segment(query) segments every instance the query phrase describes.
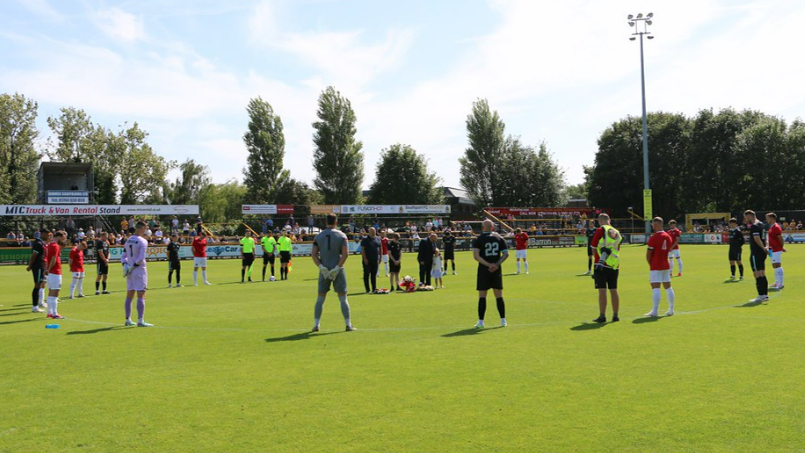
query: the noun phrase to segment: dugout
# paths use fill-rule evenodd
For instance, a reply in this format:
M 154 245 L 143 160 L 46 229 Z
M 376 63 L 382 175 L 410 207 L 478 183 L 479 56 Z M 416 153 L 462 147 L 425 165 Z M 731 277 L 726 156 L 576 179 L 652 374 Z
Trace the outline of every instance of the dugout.
M 91 163 L 83 163 L 42 162 L 38 171 L 38 202 L 42 204 L 88 204 L 93 201 L 94 183 L 94 177 Z
M 709 226 L 711 221 L 721 221 L 726 224 L 731 217 L 731 213 L 694 213 L 692 214 L 686 214 L 686 219 L 685 223 L 686 231 L 690 232 L 694 231 L 694 223 L 703 221 L 703 223 Z

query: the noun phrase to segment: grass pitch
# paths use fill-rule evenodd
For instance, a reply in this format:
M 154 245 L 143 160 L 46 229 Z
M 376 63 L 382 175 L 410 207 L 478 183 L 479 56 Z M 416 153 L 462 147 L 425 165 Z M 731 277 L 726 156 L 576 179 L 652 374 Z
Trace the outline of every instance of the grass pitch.
M 45 316 L 30 313 L 30 277 L 21 266 L 0 267 L 0 452 L 176 452 L 415 451 L 419 452 L 630 451 L 805 451 L 805 347 L 804 247 L 792 246 L 784 257 L 787 288 L 765 305 L 744 306 L 756 293 L 749 267 L 744 283 L 723 283 L 728 274 L 726 246 L 683 246 L 684 277 L 672 280 L 677 293 L 677 316 L 650 321 L 641 317 L 652 305 L 644 247 L 627 247 L 622 252 L 620 324 L 590 325 L 598 310 L 591 278 L 576 276 L 587 270 L 585 249 L 530 250 L 531 275 L 507 276 L 504 281 L 510 327 L 476 330 L 475 268 L 469 253 L 458 253 L 458 276 L 446 276 L 444 290 L 417 294 L 363 295 L 359 258 L 351 257 L 347 265 L 355 332 L 346 333 L 334 294 L 326 302 L 321 334 L 310 334 L 318 271 L 309 258 L 297 257 L 290 282 L 239 284 L 239 260 L 211 260 L 209 277 L 215 286 L 166 289 L 166 263 L 149 263 L 150 287 L 146 319 L 158 326 L 152 329 L 123 328 L 123 279 L 114 265 L 109 295 L 69 301 L 62 297 L 60 330 L 47 330 Z M 405 254 L 402 273 L 416 274 L 415 256 Z M 497 313 L 491 297 L 486 324 L 497 326 Z M 191 262 L 184 262 L 184 284 L 192 283 Z M 513 257 L 503 268 L 507 275 L 515 269 Z M 95 292 L 91 277 L 84 291 Z

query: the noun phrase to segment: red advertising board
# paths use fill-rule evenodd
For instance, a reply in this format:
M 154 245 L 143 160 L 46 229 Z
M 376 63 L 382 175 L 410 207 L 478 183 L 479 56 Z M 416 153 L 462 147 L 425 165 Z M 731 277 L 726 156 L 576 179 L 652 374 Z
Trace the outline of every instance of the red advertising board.
M 572 218 L 585 216 L 589 218 L 595 215 L 593 209 L 575 208 L 522 208 L 500 207 L 495 207 L 491 208 L 487 208 L 487 212 L 496 216 L 507 216 L 511 215 L 516 217 L 537 218 L 565 218 L 570 217 Z

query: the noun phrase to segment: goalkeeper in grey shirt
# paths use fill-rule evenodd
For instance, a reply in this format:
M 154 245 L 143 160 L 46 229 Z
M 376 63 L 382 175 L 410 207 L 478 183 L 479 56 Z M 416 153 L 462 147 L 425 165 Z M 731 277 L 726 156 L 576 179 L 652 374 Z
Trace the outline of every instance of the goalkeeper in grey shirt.
M 314 318 L 315 324 L 312 331 L 317 333 L 320 329 L 320 322 L 324 304 L 327 294 L 330 290 L 331 285 L 338 295 L 341 305 L 341 309 L 346 325 L 346 331 L 352 331 L 357 330 L 351 325 L 350 308 L 347 298 L 347 283 L 345 271 L 343 267 L 349 255 L 348 240 L 344 233 L 336 229 L 337 217 L 333 214 L 327 214 L 327 228 L 315 237 L 312 252 L 312 257 L 314 262 L 320 269 L 318 284 L 318 297 L 315 305 Z

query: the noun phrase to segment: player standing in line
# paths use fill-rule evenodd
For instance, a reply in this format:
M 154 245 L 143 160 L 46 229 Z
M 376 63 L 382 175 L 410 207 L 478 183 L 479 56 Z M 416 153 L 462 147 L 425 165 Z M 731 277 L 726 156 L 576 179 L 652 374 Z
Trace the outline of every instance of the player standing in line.
M 87 243 L 86 238 L 82 238 L 79 242 L 70 252 L 68 264 L 69 264 L 72 275 L 72 279 L 70 287 L 69 300 L 74 298 L 75 289 L 78 288 L 78 293 L 77 297 L 81 298 L 85 297 L 83 293 L 83 282 L 85 274 L 84 269 L 84 252 L 87 248 Z
M 207 242 L 206 233 L 202 231 L 193 239 L 192 246 L 194 261 L 194 269 L 193 274 L 194 282 L 194 286 L 198 286 L 198 269 L 201 268 L 202 272 L 203 281 L 205 285 L 211 285 L 207 278 L 207 252 L 206 254 L 207 246 Z
M 292 248 L 293 250 L 292 242 L 289 236 L 291 230 L 285 230 L 277 242 L 278 242 L 278 247 L 280 254 L 280 259 L 281 267 L 280 271 L 281 275 L 281 280 L 288 280 L 288 267 L 292 257 Z
M 452 262 L 452 274 L 456 276 L 455 251 L 456 237 L 452 234 L 450 229 L 447 229 L 444 234 L 442 240 L 443 247 L 444 269 L 445 274 L 447 273 L 447 269 L 448 261 Z
M 388 251 L 389 240 L 385 230 L 381 230 L 380 235 L 380 245 L 381 261 L 383 265 L 386 277 L 389 277 L 389 249 Z M 378 265 L 377 275 L 380 276 L 380 270 Z
M 351 322 L 351 312 L 347 297 L 347 283 L 346 274 L 343 267 L 349 256 L 348 239 L 344 233 L 336 229 L 337 219 L 336 214 L 327 214 L 326 229 L 317 235 L 314 241 L 312 249 L 312 258 L 314 263 L 320 270 L 318 281 L 318 295 L 314 310 L 314 326 L 311 332 L 318 332 L 320 328 L 320 322 L 327 294 L 330 290 L 331 285 L 338 295 L 347 331 L 356 331 Z
M 596 228 L 594 219 L 590 219 L 588 223 L 586 230 L 587 246 L 588 270 L 585 275 L 591 275 L 595 252 L 595 248 L 592 244 L 593 239 L 598 229 Z
M 125 313 L 126 319 L 124 325 L 128 327 L 136 325 L 131 321 L 132 305 L 133 299 L 136 293 L 138 318 L 137 327 L 152 327 L 153 325 L 144 321 L 145 299 L 148 277 L 146 263 L 146 252 L 148 245 L 147 241 L 142 237 L 146 230 L 147 226 L 144 222 L 140 221 L 136 223 L 135 232 L 127 241 L 124 247 L 126 252 L 126 258 L 124 271 L 127 279 L 127 291 L 125 303 Z
M 730 264 L 731 275 L 730 279 L 735 280 L 736 263 L 740 272 L 740 280 L 743 280 L 744 276 L 744 268 L 742 262 L 742 248 L 745 243 L 745 241 L 743 233 L 739 227 L 737 219 L 731 218 L 729 222 L 730 229 L 729 234 L 729 252 L 728 257 Z
M 47 278 L 46 273 L 46 242 L 50 242 L 50 232 L 43 228 L 40 232 L 40 237 L 34 239 L 32 246 L 32 251 L 27 270 L 32 272 L 34 283 L 34 287 L 32 293 L 32 312 L 37 313 L 43 312 L 45 307 L 44 296 L 44 290 Z
M 368 235 L 361 240 L 361 251 L 363 267 L 363 278 L 365 289 L 367 294 L 371 292 L 377 293 L 377 284 L 376 280 L 380 260 L 379 251 L 380 245 L 376 239 L 376 231 L 374 227 L 370 227 L 368 231 Z
M 66 233 L 63 231 L 57 231 L 48 245 L 46 253 L 47 259 L 46 269 L 48 278 L 48 318 L 59 319 L 65 319 L 58 312 L 58 299 L 62 282 L 61 246 L 66 245 Z
M 765 262 L 768 255 L 765 242 L 766 231 L 763 223 L 758 220 L 754 211 L 748 209 L 744 214 L 745 222 L 749 225 L 750 237 L 750 251 L 751 255 L 750 262 L 756 282 L 758 297 L 749 302 L 761 303 L 769 300 L 768 293 L 768 281 L 765 275 Z
M 529 274 L 529 264 L 527 258 L 527 251 L 529 236 L 518 227 L 515 231 L 514 241 L 515 243 L 515 251 L 517 270 L 518 276 L 521 272 L 521 260 L 523 261 L 525 269 L 525 274 Z
M 169 270 L 168 281 L 169 285 L 167 286 L 170 288 L 172 284 L 172 277 L 175 270 L 176 273 L 176 287 L 178 288 L 182 286 L 180 283 L 181 279 L 181 261 L 179 255 L 180 248 L 178 231 L 172 234 L 171 241 L 167 246 Z
M 399 242 L 400 235 L 396 232 L 391 234 L 391 240 L 388 245 L 390 265 L 390 290 L 395 290 L 402 291 L 399 285 L 399 274 L 401 270 L 401 248 Z
M 486 309 L 486 301 L 488 290 L 492 289 L 495 295 L 502 328 L 507 326 L 505 307 L 503 296 L 503 276 L 501 266 L 509 257 L 507 243 L 501 236 L 494 232 L 494 224 L 487 218 L 482 225 L 482 234 L 473 240 L 472 247 L 473 257 L 479 264 L 477 274 L 476 288 L 479 292 L 478 309 L 478 322 L 475 327 L 479 329 L 485 328 L 484 321 Z
M 593 277 L 595 282 L 595 287 L 598 291 L 599 301 L 599 317 L 592 322 L 602 323 L 606 322 L 607 289 L 609 289 L 613 313 L 612 322 L 619 322 L 619 293 L 617 288 L 619 275 L 619 252 L 622 241 L 622 237 L 619 231 L 611 226 L 609 214 L 601 213 L 598 219 L 601 226 L 596 232 L 591 244 L 595 249 L 595 260 Z
M 262 281 L 265 281 L 266 269 L 269 263 L 270 265 L 271 275 L 272 279 L 275 275 L 275 258 L 278 251 L 277 248 L 277 242 L 271 231 L 269 231 L 261 238 L 261 245 L 263 253 Z
M 774 291 L 778 291 L 784 289 L 784 272 L 782 266 L 782 253 L 786 252 L 784 245 L 783 231 L 779 223 L 775 213 L 768 213 L 766 216 L 767 224 L 770 225 L 767 234 L 767 248 L 770 252 L 772 265 L 774 270 L 775 283 L 769 288 Z
M 244 283 L 244 279 L 248 272 L 248 281 L 251 282 L 252 268 L 255 255 L 255 242 L 253 237 L 251 231 L 247 229 L 244 237 L 240 240 L 241 248 L 242 269 L 241 272 L 241 283 Z
M 664 223 L 663 219 L 659 217 L 655 217 L 652 222 L 654 233 L 649 239 L 647 248 L 646 259 L 650 269 L 650 282 L 652 290 L 652 296 L 653 306 L 651 311 L 645 315 L 648 317 L 657 317 L 661 299 L 660 284 L 665 290 L 669 306 L 666 316 L 673 316 L 674 312 L 675 296 L 674 290 L 671 286 L 671 267 L 668 256 L 674 242 L 670 235 L 664 231 Z
M 111 294 L 107 289 L 107 281 L 109 269 L 109 263 L 110 259 L 109 252 L 108 234 L 106 232 L 102 232 L 99 239 L 95 242 L 96 260 L 97 275 L 95 285 L 95 294 L 96 296 L 101 294 L 100 289 L 102 283 L 103 290 L 102 294 Z
M 682 275 L 683 264 L 681 258 L 679 246 L 682 232 L 677 228 L 676 220 L 669 220 L 669 228 L 670 228 L 667 232 L 671 237 L 673 241 L 673 246 L 671 251 L 669 255 L 671 274 L 673 274 L 673 259 L 676 258 L 678 266 L 678 272 L 677 277 L 681 277 Z

